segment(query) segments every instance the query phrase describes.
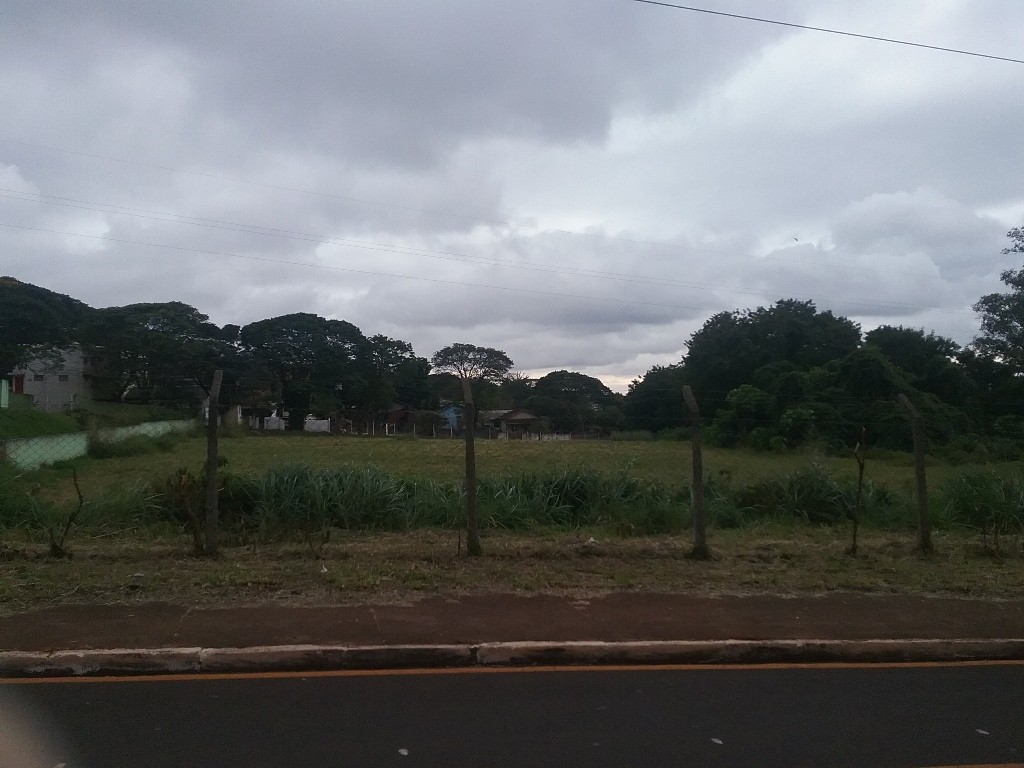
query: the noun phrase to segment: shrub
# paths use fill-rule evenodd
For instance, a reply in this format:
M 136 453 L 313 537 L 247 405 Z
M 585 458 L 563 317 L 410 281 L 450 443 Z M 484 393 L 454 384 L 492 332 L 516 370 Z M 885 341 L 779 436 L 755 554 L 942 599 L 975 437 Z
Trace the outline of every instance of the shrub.
M 763 478 L 739 492 L 739 502 L 741 506 L 750 508 L 760 515 L 781 519 L 796 517 L 811 523 L 822 524 L 834 524 L 846 518 L 849 513 L 849 500 L 833 477 L 821 465 L 813 464 L 811 466 L 780 477 Z
M 991 471 L 971 471 L 962 474 L 949 481 L 944 488 L 946 508 L 952 521 L 965 527 L 993 536 L 1024 533 L 1024 481 L 1020 476 L 1002 477 Z
M 7 528 L 14 528 L 23 526 L 37 515 L 39 503 L 37 498 L 38 486 L 29 483 L 8 464 L 0 462 L 0 527 Z

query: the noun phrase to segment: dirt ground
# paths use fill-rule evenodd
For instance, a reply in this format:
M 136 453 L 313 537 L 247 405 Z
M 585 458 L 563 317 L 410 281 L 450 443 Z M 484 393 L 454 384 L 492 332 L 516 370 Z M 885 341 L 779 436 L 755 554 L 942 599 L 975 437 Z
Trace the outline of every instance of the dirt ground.
M 503 641 L 785 639 L 885 639 L 1024 638 L 1024 600 L 993 600 L 831 593 L 820 596 L 703 596 L 657 593 L 618 592 L 589 598 L 547 595 L 530 596 L 503 594 L 434 596 L 403 603 L 326 606 L 193 607 L 163 603 L 58 606 L 16 613 L 0 620 L 0 649 L 35 651 L 99 648 L 226 647 L 316 643 L 321 644 L 388 645 Z

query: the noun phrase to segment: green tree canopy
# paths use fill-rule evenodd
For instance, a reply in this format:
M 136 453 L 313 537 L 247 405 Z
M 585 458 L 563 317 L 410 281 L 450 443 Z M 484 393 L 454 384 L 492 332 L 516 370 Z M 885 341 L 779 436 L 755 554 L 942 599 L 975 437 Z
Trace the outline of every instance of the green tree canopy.
M 16 367 L 55 348 L 65 347 L 76 340 L 77 327 L 93 310 L 81 301 L 37 286 L 21 282 L 12 277 L 0 277 L 0 376 L 4 376 Z
M 532 389 L 532 394 L 526 402 L 526 408 L 536 415 L 546 417 L 552 429 L 558 432 L 606 431 L 620 426 L 623 418 L 620 404 L 621 398 L 598 379 L 576 372 L 560 370 L 548 374 L 536 381 Z
M 916 388 L 935 395 L 944 401 L 959 408 L 970 408 L 974 406 L 978 389 L 959 359 L 962 351 L 960 345 L 950 339 L 922 330 L 884 325 L 866 333 L 865 344 L 878 348 L 891 362 L 906 374 L 911 384 Z
M 1024 373 L 1024 269 L 1015 270 L 1011 269 L 1001 272 L 1001 280 L 1010 290 L 1004 293 L 993 293 L 982 297 L 972 308 L 981 318 L 981 331 L 974 341 L 974 347 L 983 355 L 995 358 L 1009 366 L 1018 374 Z M 1024 226 L 1009 230 L 1007 234 L 1012 244 L 1004 249 L 1003 254 L 1024 253 Z
M 290 424 L 291 428 L 301 428 L 302 420 L 310 409 L 315 396 L 333 408 L 365 404 L 368 375 L 366 361 L 368 342 L 359 329 L 348 321 L 330 320 L 311 313 L 294 313 L 251 323 L 240 330 L 241 345 L 252 354 L 257 362 L 267 368 L 277 380 L 279 395 L 291 415 Z
M 81 325 L 77 335 L 96 367 L 100 396 L 112 399 L 132 398 L 139 401 L 184 404 L 197 399 L 196 389 L 206 389 L 216 368 L 231 369 L 237 351 L 231 343 L 222 340 L 223 332 L 195 307 L 179 302 L 143 303 L 94 310 Z
M 682 427 L 686 422 L 686 407 L 683 400 L 684 371 L 681 362 L 667 366 L 655 366 L 640 378 L 634 380 L 630 383 L 623 407 L 629 428 L 653 431 Z
M 499 383 L 513 366 L 512 360 L 501 350 L 460 343 L 441 348 L 431 359 L 431 366 L 439 373 L 449 373 L 463 380 L 468 380 L 472 382 L 481 381 Z
M 724 404 L 728 393 L 740 386 L 752 382 L 756 371 L 767 365 L 787 362 L 799 369 L 810 369 L 850 353 L 859 346 L 861 339 L 860 327 L 848 318 L 836 316 L 830 311 L 819 312 L 813 302 L 788 299 L 779 301 L 770 307 L 746 311 L 722 312 L 711 317 L 688 341 L 688 349 L 683 361 L 685 382 L 691 385 L 703 411 L 712 413 Z

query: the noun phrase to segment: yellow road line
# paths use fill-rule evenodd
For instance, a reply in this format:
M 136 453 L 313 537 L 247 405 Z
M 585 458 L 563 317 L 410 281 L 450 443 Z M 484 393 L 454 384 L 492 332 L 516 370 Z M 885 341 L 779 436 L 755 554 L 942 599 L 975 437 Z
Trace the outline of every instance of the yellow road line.
M 1001 661 L 844 663 L 840 662 L 821 663 L 719 664 L 629 665 L 602 665 L 580 666 L 568 665 L 517 667 L 480 667 L 336 670 L 239 673 L 206 673 L 158 674 L 82 677 L 24 678 L 0 678 L 0 685 L 70 683 L 165 682 L 267 679 L 287 679 L 341 677 L 380 677 L 446 675 L 627 672 L 704 671 L 812 670 L 942 668 L 1007 666 L 1024 666 L 1024 660 L 1005 660 Z

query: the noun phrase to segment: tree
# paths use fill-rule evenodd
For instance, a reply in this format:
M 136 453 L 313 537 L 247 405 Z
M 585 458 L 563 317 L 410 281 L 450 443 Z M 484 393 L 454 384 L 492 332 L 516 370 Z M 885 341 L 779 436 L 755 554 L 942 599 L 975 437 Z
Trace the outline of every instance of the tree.
M 994 357 L 1010 367 L 1017 374 L 1024 373 L 1024 269 L 1015 270 L 1011 269 L 1001 272 L 1001 281 L 1012 290 L 1006 293 L 993 293 L 983 297 L 972 307 L 981 317 L 981 332 L 972 345 L 984 356 Z M 1007 234 L 1012 244 L 1003 250 L 1003 254 L 1024 253 L 1024 226 L 1009 230 Z
M 724 312 L 714 315 L 689 339 L 684 360 L 684 383 L 690 384 L 701 402 L 704 414 L 712 414 L 725 404 L 726 396 L 740 385 L 752 383 L 757 370 L 772 364 L 790 363 L 798 369 L 804 370 L 819 366 L 850 353 L 860 345 L 861 337 L 859 326 L 847 318 L 833 315 L 831 311 L 819 312 L 812 301 L 779 300 L 770 307 L 746 311 Z
M 684 373 L 681 363 L 667 366 L 655 366 L 640 379 L 635 379 L 630 383 L 624 403 L 624 410 L 629 428 L 646 430 L 651 432 L 672 428 L 681 428 L 684 423 L 685 406 L 683 400 Z
M 474 434 L 476 419 L 473 395 L 473 384 L 480 382 L 498 383 L 512 367 L 513 362 L 503 351 L 466 344 L 454 344 L 436 352 L 430 363 L 437 372 L 455 375 L 462 383 L 465 413 L 465 456 L 466 478 L 465 482 L 467 529 L 467 555 L 478 556 L 482 554 L 477 513 L 477 489 Z
M 622 419 L 619 397 L 599 380 L 581 373 L 559 370 L 540 378 L 534 385 L 532 395 L 526 402 L 526 407 L 536 415 L 547 417 L 553 430 L 559 432 L 584 432 L 592 430 L 607 430 L 620 426 Z
M 535 381 L 531 379 L 524 373 L 520 371 L 514 371 L 508 373 L 501 382 L 500 391 L 502 406 L 509 408 L 524 408 L 532 392 Z
M 366 355 L 368 342 L 359 329 L 346 321 L 326 319 L 311 313 L 295 313 L 251 323 L 240 330 L 242 347 L 251 352 L 259 363 L 267 367 L 277 380 L 279 397 L 290 412 L 289 427 L 300 430 L 304 417 L 310 410 L 314 396 L 329 400 L 332 406 L 343 408 L 348 405 L 365 406 L 367 381 Z
M 763 428 L 771 422 L 775 405 L 770 395 L 750 384 L 743 384 L 727 393 L 725 406 L 719 409 L 714 423 L 720 432 L 720 437 L 727 446 L 743 440 L 754 429 Z
M 194 307 L 180 302 L 144 303 L 94 310 L 82 324 L 78 336 L 98 370 L 100 396 L 115 400 L 132 399 L 144 402 L 159 402 L 177 405 L 191 404 L 199 399 L 198 391 L 207 391 L 214 369 L 230 369 L 238 348 L 228 339 L 237 332 L 233 327 L 219 328 Z
M 367 350 L 367 383 L 366 400 L 371 410 L 376 413 L 387 411 L 396 400 L 413 407 L 423 407 L 429 402 L 430 394 L 427 383 L 430 367 L 426 359 L 415 356 L 411 344 L 379 334 L 368 339 Z
M 972 408 L 977 399 L 977 388 L 964 367 L 958 360 L 961 350 L 960 346 L 953 340 L 922 330 L 884 325 L 866 333 L 865 344 L 876 347 L 897 367 L 907 374 L 909 380 L 916 388 L 933 394 L 950 404 L 962 408 Z
M 74 298 L 33 285 L 21 282 L 12 277 L 0 277 L 0 377 L 6 376 L 11 370 L 32 358 L 46 356 L 48 352 L 70 344 L 75 340 L 77 326 L 94 310 Z

